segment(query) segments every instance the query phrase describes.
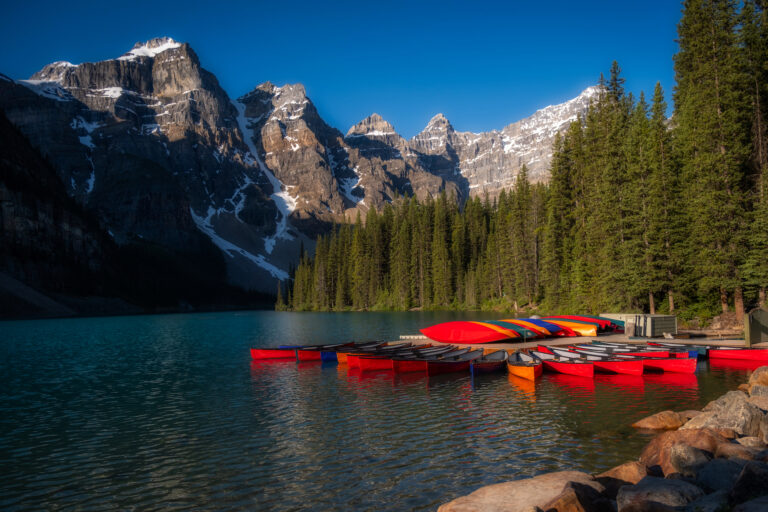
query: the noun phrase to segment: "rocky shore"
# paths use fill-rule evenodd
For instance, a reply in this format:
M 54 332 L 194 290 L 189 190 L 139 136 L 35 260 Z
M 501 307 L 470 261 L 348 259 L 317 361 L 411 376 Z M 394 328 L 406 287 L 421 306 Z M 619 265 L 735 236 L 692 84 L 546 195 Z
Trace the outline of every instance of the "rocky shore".
M 628 462 L 597 475 L 576 471 L 564 471 L 545 474 L 532 478 L 491 485 L 442 505 L 438 512 L 724 512 L 768 512 L 768 365 L 754 371 L 747 383 L 709 403 L 700 411 L 664 411 L 634 423 L 634 427 L 661 432 L 648 443 L 637 460 Z

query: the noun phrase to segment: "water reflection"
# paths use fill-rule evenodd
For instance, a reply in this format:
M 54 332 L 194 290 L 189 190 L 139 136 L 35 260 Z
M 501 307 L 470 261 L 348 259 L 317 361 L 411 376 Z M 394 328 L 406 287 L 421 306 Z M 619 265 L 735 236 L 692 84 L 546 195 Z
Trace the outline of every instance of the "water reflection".
M 323 315 L 317 314 L 229 313 L 4 323 L 0 344 L 3 379 L 0 389 L 0 464 L 5 472 L 0 483 L 0 509 L 37 510 L 48 507 L 90 510 L 163 508 L 269 510 L 434 510 L 439 504 L 484 485 L 549 471 L 575 468 L 595 472 L 635 458 L 648 439 L 628 426 L 639 418 L 664 409 L 695 409 L 744 381 L 747 369 L 704 363 L 697 375 L 663 374 L 642 376 L 599 375 L 594 379 L 548 374 L 534 382 L 503 373 L 472 376 L 467 372 L 429 377 L 421 373 L 366 372 L 324 362 L 249 361 L 248 346 L 271 346 L 286 341 L 316 343 L 376 337 L 388 338 L 440 320 L 426 314 Z M 57 353 L 57 358 L 41 358 L 40 353 Z

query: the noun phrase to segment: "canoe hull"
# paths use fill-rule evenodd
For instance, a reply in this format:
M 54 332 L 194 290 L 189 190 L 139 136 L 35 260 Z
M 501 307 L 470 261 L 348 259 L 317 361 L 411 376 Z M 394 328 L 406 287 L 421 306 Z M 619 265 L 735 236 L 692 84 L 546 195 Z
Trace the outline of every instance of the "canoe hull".
M 427 374 L 432 375 L 459 372 L 468 370 L 470 366 L 470 361 L 451 362 L 449 361 L 427 361 Z
M 425 372 L 427 371 L 427 362 L 423 360 L 401 360 L 394 359 L 392 362 L 392 369 L 397 373 Z
M 768 349 L 743 349 L 735 350 L 709 349 L 708 354 L 710 359 L 727 359 L 753 361 L 768 361 Z
M 392 370 L 392 360 L 384 357 L 358 357 L 358 366 L 361 371 L 388 370 Z
M 626 361 L 593 361 L 595 371 L 600 373 L 634 375 L 642 375 L 644 370 L 644 364 L 642 360 L 628 360 Z
M 318 350 L 302 350 L 298 349 L 296 352 L 296 356 L 299 361 L 322 361 L 322 351 Z
M 587 363 L 577 363 L 554 361 L 543 360 L 544 369 L 552 372 L 585 377 L 592 378 L 594 377 L 594 365 Z
M 282 359 L 296 359 L 296 351 L 293 349 L 259 349 L 251 348 L 250 351 L 252 359 L 257 360 Z
M 646 370 L 679 373 L 686 373 L 691 374 L 695 373 L 698 361 L 697 359 L 691 358 L 670 358 L 666 359 L 650 358 L 644 359 L 644 367 Z
M 473 373 L 490 373 L 503 370 L 506 363 L 506 361 L 495 361 L 483 362 L 473 361 L 471 365 L 471 369 Z
M 507 366 L 509 373 L 513 375 L 524 379 L 534 381 L 543 374 L 543 366 L 541 363 L 533 365 L 525 365 L 512 363 L 508 363 Z

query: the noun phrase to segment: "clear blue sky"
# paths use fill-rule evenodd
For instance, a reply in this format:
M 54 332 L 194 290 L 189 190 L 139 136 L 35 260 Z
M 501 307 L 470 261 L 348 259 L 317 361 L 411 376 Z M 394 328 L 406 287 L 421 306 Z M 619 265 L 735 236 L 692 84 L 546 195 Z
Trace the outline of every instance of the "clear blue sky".
M 660 81 L 671 104 L 676 31 L 682 5 L 677 0 L 649 0 L 642 2 L 591 1 L 461 2 L 450 1 L 332 2 L 312 1 L 174 2 L 133 0 L 129 2 L 5 2 L 0 23 L 0 71 L 14 78 L 25 78 L 53 60 L 66 60 L 76 63 L 114 58 L 129 50 L 135 42 L 165 35 L 190 43 L 200 57 L 203 66 L 215 74 L 227 92 L 235 99 L 267 79 L 277 84 L 301 82 L 326 121 L 345 132 L 353 123 L 377 111 L 407 138 L 421 130 L 435 113 L 443 112 L 457 130 L 482 131 L 504 127 L 544 106 L 568 100 L 596 81 L 601 71 L 607 72 L 613 59 L 621 64 L 629 91 L 650 93 L 656 81 Z

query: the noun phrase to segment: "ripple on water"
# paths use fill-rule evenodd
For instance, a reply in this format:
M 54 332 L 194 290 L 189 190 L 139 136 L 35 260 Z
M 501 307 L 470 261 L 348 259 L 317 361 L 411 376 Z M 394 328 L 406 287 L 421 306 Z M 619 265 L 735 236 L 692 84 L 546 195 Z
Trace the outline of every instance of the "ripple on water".
M 293 338 L 314 342 L 374 336 L 390 337 L 428 323 L 421 315 L 282 315 L 271 313 L 229 313 L 221 314 L 14 322 L 0 323 L 0 360 L 4 377 L 0 393 L 0 466 L 4 467 L 0 488 L 0 509 L 11 510 L 70 507 L 86 510 L 119 509 L 342 510 L 425 510 L 484 485 L 561 469 L 599 471 L 635 457 L 648 438 L 626 426 L 637 419 L 658 410 L 695 408 L 741 382 L 747 369 L 700 366 L 698 375 L 597 376 L 594 380 L 550 374 L 533 383 L 508 375 L 446 375 L 427 378 L 418 374 L 393 375 L 389 372 L 361 372 L 329 364 L 284 362 L 250 363 L 246 350 L 251 343 L 267 346 L 291 331 Z

